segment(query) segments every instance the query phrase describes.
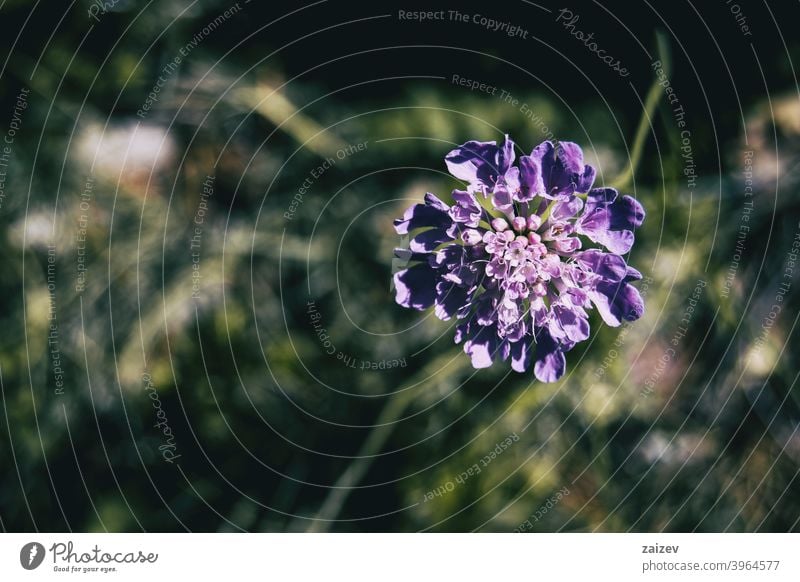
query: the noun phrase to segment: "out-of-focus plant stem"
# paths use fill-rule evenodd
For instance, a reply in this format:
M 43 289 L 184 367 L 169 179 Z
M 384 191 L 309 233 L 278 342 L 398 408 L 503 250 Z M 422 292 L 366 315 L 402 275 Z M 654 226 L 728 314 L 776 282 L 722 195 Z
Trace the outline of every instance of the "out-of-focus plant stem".
M 299 108 L 280 90 L 262 82 L 258 86 L 240 89 L 233 93 L 231 99 L 233 103 L 247 111 L 251 110 L 256 112 L 293 138 L 305 148 L 323 158 L 335 156 L 337 151 L 346 148 L 347 144 L 330 131 L 310 117 L 303 113 L 304 108 Z
M 307 528 L 306 532 L 326 532 L 335 521 L 352 490 L 362 479 L 371 465 L 375 455 L 381 450 L 395 427 L 397 421 L 412 402 L 418 395 L 419 389 L 434 390 L 434 384 L 459 375 L 468 367 L 469 359 L 459 350 L 455 352 L 448 352 L 433 361 L 419 372 L 411 382 L 411 387 L 390 396 L 375 423 L 374 427 L 360 449 L 357 456 L 336 481 L 322 505 L 315 518 Z M 441 372 L 446 368 L 450 369 L 446 372 Z
M 661 97 L 663 89 L 657 77 L 650 88 L 645 99 L 644 109 L 637 128 L 631 150 L 630 162 L 624 171 L 612 181 L 612 188 L 623 189 L 629 186 L 641 159 L 648 132 L 652 125 L 652 118 Z M 656 32 L 656 39 L 657 52 L 664 74 L 668 76 L 670 72 L 670 54 L 667 42 L 662 33 Z

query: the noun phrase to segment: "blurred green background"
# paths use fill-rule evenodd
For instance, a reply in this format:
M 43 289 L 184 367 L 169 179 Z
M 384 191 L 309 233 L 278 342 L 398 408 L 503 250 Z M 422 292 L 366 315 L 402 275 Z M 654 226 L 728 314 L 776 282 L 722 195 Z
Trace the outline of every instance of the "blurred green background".
M 800 104 L 796 72 L 800 43 L 790 27 L 798 7 L 742 2 L 748 31 L 726 3 L 612 6 L 573 3 L 574 30 L 557 19 L 561 4 L 514 2 L 457 6 L 470 22 L 402 20 L 398 10 L 453 10 L 454 5 L 357 5 L 336 1 L 280 6 L 205 0 L 47 3 L 9 0 L 0 5 L 4 53 L 0 84 L 1 177 L 0 368 L 2 379 L 0 526 L 7 531 L 797 531 L 799 518 L 800 404 L 796 339 L 798 289 L 792 244 L 799 232 Z M 645 275 L 646 314 L 640 321 L 614 330 L 593 316 L 591 339 L 568 354 L 568 373 L 558 384 L 541 384 L 502 365 L 475 372 L 453 339 L 452 324 L 396 306 L 390 287 L 394 247 L 404 244 L 390 222 L 429 190 L 444 198 L 459 184 L 446 173 L 443 156 L 458 143 L 512 136 L 525 153 L 550 135 L 582 144 L 603 185 L 620 181 L 648 210 L 629 261 Z M 644 110 L 656 73 L 652 61 L 669 56 L 673 104 L 659 86 L 657 109 Z M 585 31 L 630 71 L 624 78 L 602 63 L 573 30 Z M 521 26 L 526 38 L 508 36 L 472 21 L 474 14 Z M 641 153 L 633 179 L 624 179 L 642 118 Z M 494 94 L 453 83 L 453 74 L 497 88 Z

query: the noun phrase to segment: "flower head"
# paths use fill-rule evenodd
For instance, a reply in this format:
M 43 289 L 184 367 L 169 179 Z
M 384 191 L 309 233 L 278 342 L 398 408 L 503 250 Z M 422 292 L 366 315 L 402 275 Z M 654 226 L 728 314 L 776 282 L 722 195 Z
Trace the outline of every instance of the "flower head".
M 613 326 L 641 317 L 644 309 L 642 298 L 631 282 L 642 276 L 621 257 L 634 245 L 634 230 L 643 223 L 644 209 L 632 196 L 621 196 L 612 188 L 592 188 L 596 170 L 583 162 L 582 150 L 577 144 L 543 142 L 515 165 L 514 143 L 507 137 L 504 143 L 470 141 L 448 153 L 445 160 L 451 174 L 467 183 L 467 190 L 453 190 L 451 206 L 429 193 L 394 223 L 398 234 L 414 234 L 408 249 L 396 249 L 396 253 L 415 264 L 394 274 L 397 304 L 420 310 L 432 307 L 441 320 L 457 319 L 455 343 L 462 343 L 475 368 L 489 367 L 495 360 L 510 360 L 513 370 L 525 373 L 532 365 L 536 378 L 552 383 L 563 375 L 566 365 L 565 353 L 590 336 L 587 310 L 596 309 L 606 324 Z M 601 248 L 584 248 L 594 242 Z

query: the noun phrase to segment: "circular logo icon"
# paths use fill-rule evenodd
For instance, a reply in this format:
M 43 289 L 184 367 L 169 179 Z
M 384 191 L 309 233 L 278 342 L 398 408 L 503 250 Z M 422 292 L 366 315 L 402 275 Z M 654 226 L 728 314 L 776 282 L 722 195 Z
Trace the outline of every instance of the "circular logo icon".
M 20 552 L 20 562 L 23 568 L 27 570 L 32 570 L 41 565 L 45 557 L 45 549 L 43 545 L 37 542 L 30 542 L 23 546 Z

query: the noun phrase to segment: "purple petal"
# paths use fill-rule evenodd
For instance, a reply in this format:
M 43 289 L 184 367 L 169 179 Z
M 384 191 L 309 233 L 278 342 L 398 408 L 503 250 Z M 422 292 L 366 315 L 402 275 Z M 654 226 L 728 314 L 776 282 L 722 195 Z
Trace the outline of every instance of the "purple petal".
M 519 342 L 525 336 L 527 328 L 524 320 L 520 320 L 504 330 L 503 334 L 506 340 L 513 345 Z
M 634 241 L 633 229 L 641 225 L 644 218 L 644 209 L 636 200 L 629 196 L 618 197 L 617 190 L 610 188 L 599 188 L 591 191 L 588 196 L 585 210 L 577 224 L 578 232 L 585 235 L 593 241 L 603 245 L 614 254 L 626 254 L 632 248 Z
M 544 328 L 537 337 L 534 371 L 535 377 L 543 382 L 555 382 L 565 373 L 566 361 L 564 354 L 559 345 L 549 334 Z
M 480 295 L 476 300 L 475 320 L 478 325 L 483 326 L 489 326 L 493 324 L 497 321 L 497 313 L 495 308 L 496 302 L 495 294 L 493 293 L 487 292 Z
M 632 231 L 628 230 L 624 230 L 616 231 L 610 230 L 600 234 L 600 236 L 595 238 L 589 236 L 593 241 L 603 245 L 614 254 L 621 255 L 627 254 L 633 246 L 635 237 Z
M 483 327 L 471 338 L 464 343 L 464 350 L 471 358 L 473 367 L 477 369 L 486 368 L 491 366 L 494 358 L 498 353 L 498 349 L 499 339 L 496 334 L 496 327 Z
M 428 253 L 424 253 L 414 252 L 410 249 L 404 248 L 394 248 L 394 256 L 406 262 L 407 263 L 413 261 L 427 261 L 431 255 Z
M 445 158 L 446 165 L 453 176 L 467 182 L 474 187 L 479 187 L 483 186 L 491 189 L 499 178 L 507 171 L 514 159 L 514 146 L 511 140 L 507 139 L 502 148 L 498 147 L 494 141 L 487 142 L 469 141 L 448 153 Z
M 440 319 L 446 321 L 457 315 L 462 308 L 468 303 L 468 289 L 445 281 L 441 281 L 436 286 L 435 315 Z
M 453 237 L 449 235 L 445 229 L 434 228 L 422 232 L 417 235 L 410 241 L 409 248 L 412 252 L 416 252 L 421 253 L 434 251 L 441 243 L 452 241 Z
M 608 230 L 610 223 L 610 213 L 606 207 L 597 207 L 589 212 L 587 204 L 587 209 L 577 223 L 578 231 L 582 233 L 597 233 Z
M 472 367 L 479 370 L 482 368 L 489 368 L 492 364 L 492 352 L 488 342 L 482 343 L 478 343 L 468 340 L 464 345 L 464 353 L 468 355 L 472 361 Z
M 449 207 L 448 205 L 432 193 L 428 192 L 424 195 L 424 200 L 426 204 L 444 212 L 448 211 Z
M 578 178 L 576 182 L 575 191 L 579 193 L 584 193 L 589 191 L 592 187 L 596 176 L 596 172 L 595 168 L 589 165 L 586 165 L 583 173 Z
M 632 267 L 628 266 L 625 281 L 637 280 L 641 280 L 643 277 L 639 271 Z
M 511 194 L 505 185 L 497 185 L 494 190 L 492 198 L 492 205 L 498 210 L 507 214 L 513 211 L 513 199 Z
M 529 201 L 537 195 L 543 195 L 546 191 L 542 176 L 542 171 L 541 158 L 536 158 L 529 156 L 521 156 L 519 163 L 520 192 L 517 199 L 522 202 Z
M 586 212 L 587 214 L 599 207 L 606 207 L 614 202 L 618 196 L 618 192 L 615 188 L 599 188 L 593 189 L 588 193 L 586 201 Z
M 545 186 L 549 195 L 556 197 L 563 195 L 572 195 L 575 190 L 571 178 L 571 174 L 564 168 L 564 161 L 557 155 L 553 147 L 553 153 L 543 157 L 542 164 Z
M 550 141 L 545 141 L 533 149 L 530 158 L 534 163 L 538 164 L 542 183 L 542 190 L 539 194 L 543 197 L 550 199 L 555 197 L 551 191 L 552 187 L 550 178 L 553 171 L 553 167 L 555 163 L 555 149 L 553 145 Z
M 480 206 L 475 197 L 472 193 L 462 190 L 454 189 L 451 195 L 457 204 L 466 208 L 479 212 L 480 210 Z
M 530 366 L 533 354 L 528 335 L 528 338 L 511 344 L 511 366 L 514 371 L 522 373 L 526 371 Z
M 553 316 L 553 320 L 556 324 L 557 333 L 553 333 L 554 329 L 550 327 L 551 334 L 558 339 L 566 339 L 572 342 L 579 342 L 588 338 L 590 330 L 588 321 L 584 318 L 575 310 L 562 305 L 554 305 L 552 309 Z
M 628 195 L 624 195 L 613 203 L 610 207 L 611 213 L 611 217 L 610 227 L 614 230 L 632 230 L 641 226 L 645 217 L 645 212 L 641 204 L 635 199 Z
M 586 272 L 596 275 L 602 279 L 609 281 L 616 282 L 622 281 L 627 274 L 627 266 L 623 258 L 614 254 L 605 253 L 595 248 L 575 254 L 576 263 Z
M 476 273 L 481 271 L 482 263 L 474 263 L 475 255 L 471 252 L 476 249 L 469 247 L 465 247 L 455 244 L 445 246 L 432 254 L 428 255 L 428 263 L 434 269 L 454 272 L 463 267 L 465 267 Z M 483 251 L 477 250 L 478 254 Z
M 576 144 L 572 142 L 562 142 L 559 143 L 557 155 L 565 172 L 572 174 L 583 174 L 584 170 L 583 156 L 582 149 Z
M 547 314 L 547 306 L 541 297 L 536 297 L 530 300 L 530 310 L 534 323 L 537 327 L 541 327 L 545 322 Z
M 501 175 L 506 173 L 506 171 L 510 169 L 515 160 L 515 144 L 506 133 L 503 146 L 498 153 L 497 165 Z
M 474 265 L 468 264 L 466 265 L 458 266 L 452 271 L 444 275 L 443 279 L 462 286 L 471 287 L 477 282 L 478 276 L 478 268 Z
M 394 273 L 394 280 L 396 291 L 395 299 L 398 304 L 404 307 L 422 310 L 429 308 L 434 302 L 436 295 L 436 282 L 437 274 L 425 262 Z
M 600 281 L 587 294 L 595 305 L 603 320 L 610 326 L 619 326 L 624 320 L 631 321 L 638 319 L 644 313 L 644 304 L 638 290 L 633 286 L 625 282 L 614 282 Z
M 452 222 L 447 212 L 449 207 L 432 194 L 428 193 L 425 197 L 425 204 L 417 204 L 413 205 L 406 210 L 402 218 L 394 220 L 394 226 L 397 233 L 401 235 L 407 234 L 412 230 L 419 228 L 428 227 L 447 228 Z
M 541 143 L 532 153 L 530 157 L 540 159 L 543 179 L 546 192 L 545 197 L 551 198 L 563 196 L 569 196 L 577 192 L 589 192 L 595 177 L 595 170 L 590 166 L 584 164 L 582 150 L 577 144 L 570 142 L 559 142 L 558 152 L 550 141 Z
M 555 247 L 559 252 L 567 254 L 571 254 L 580 249 L 582 244 L 579 238 L 573 237 L 564 237 L 566 238 L 556 239 L 554 242 Z
M 506 171 L 501 180 L 507 187 L 512 193 L 516 193 L 520 189 L 521 185 L 520 176 L 520 172 L 519 167 L 513 166 Z
M 471 328 L 471 320 L 466 320 L 456 326 L 454 338 L 454 342 L 459 345 L 465 338 L 469 337 Z
M 557 201 L 553 205 L 550 216 L 551 220 L 558 222 L 564 221 L 577 215 L 583 207 L 584 203 L 579 197 L 572 197 L 566 199 Z
M 466 191 L 454 190 L 452 196 L 456 203 L 449 210 L 449 215 L 455 222 L 462 223 L 470 227 L 477 227 L 480 221 L 482 213 L 482 208 L 472 193 Z
M 502 189 L 505 193 L 507 199 L 512 200 L 520 200 L 520 191 L 521 187 L 520 176 L 520 170 L 515 166 L 511 166 L 497 183 L 496 183 L 494 191 L 496 193 Z M 509 210 L 502 210 L 508 214 Z M 513 211 L 513 202 L 510 207 Z M 499 208 L 496 204 L 495 206 Z

